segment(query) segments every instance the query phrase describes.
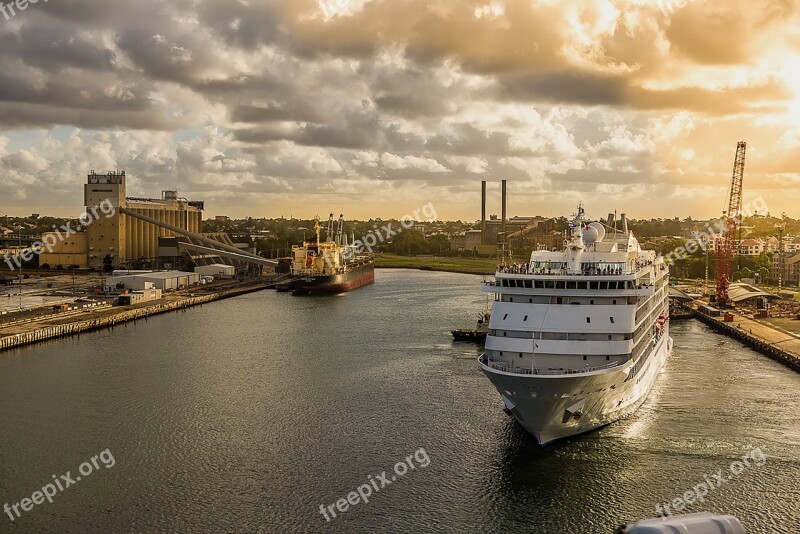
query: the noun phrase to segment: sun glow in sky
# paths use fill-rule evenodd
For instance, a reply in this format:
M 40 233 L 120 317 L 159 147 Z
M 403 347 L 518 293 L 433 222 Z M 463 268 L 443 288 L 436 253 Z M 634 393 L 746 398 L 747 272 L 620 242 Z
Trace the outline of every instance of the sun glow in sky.
M 800 214 L 800 0 L 683 0 L 674 2 L 599 0 L 253 0 L 237 2 L 153 0 L 149 2 L 77 0 L 39 5 L 0 26 L 0 214 L 49 213 L 63 215 L 80 213 L 84 175 L 90 170 L 125 169 L 131 196 L 159 196 L 162 189 L 178 189 L 182 196 L 205 201 L 211 216 L 304 216 L 333 211 L 354 218 L 400 216 L 432 201 L 442 218 L 474 220 L 479 216 L 480 180 L 490 180 L 490 214 L 499 210 L 499 180 L 509 180 L 511 215 L 564 215 L 582 200 L 591 212 L 626 211 L 632 217 L 713 217 L 723 208 L 737 140 L 748 141 L 744 201 L 762 197 L 773 213 Z

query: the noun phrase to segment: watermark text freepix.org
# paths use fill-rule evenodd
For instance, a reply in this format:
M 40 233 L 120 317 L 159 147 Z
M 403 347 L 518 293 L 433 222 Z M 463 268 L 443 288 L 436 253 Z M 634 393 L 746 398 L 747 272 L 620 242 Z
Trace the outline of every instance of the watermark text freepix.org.
M 710 224 L 707 227 L 708 232 L 701 232 L 697 238 L 689 239 L 684 246 L 679 247 L 664 256 L 664 260 L 669 263 L 685 259 L 699 250 L 705 250 L 706 247 L 724 234 L 726 227 L 726 218 L 723 218 L 717 222 L 714 229 Z M 753 215 L 757 213 L 768 213 L 768 206 L 762 197 L 758 197 L 750 204 L 744 206 L 741 212 L 732 216 L 740 226 L 745 218 Z
M 85 478 L 92 474 L 94 470 L 99 470 L 101 465 L 107 469 L 115 466 L 115 459 L 108 448 L 101 452 L 79 466 L 78 470 L 80 474 L 73 477 L 70 470 L 58 477 L 52 475 L 53 481 L 46 484 L 40 490 L 34 491 L 30 498 L 24 498 L 20 501 L 11 505 L 5 503 L 3 509 L 12 522 L 21 517 L 20 508 L 24 513 L 32 510 L 33 506 L 41 504 L 46 500 L 51 504 L 56 495 Z
M 9 1 L 8 3 L 4 3 L 0 0 L 0 12 L 5 18 L 5 20 L 9 20 L 19 12 L 26 10 L 31 4 L 35 4 L 39 2 L 39 0 L 19 0 Z M 49 0 L 42 0 L 45 4 Z
M 760 448 L 753 448 L 742 456 L 741 460 L 732 461 L 727 471 L 720 469 L 714 474 L 705 476 L 703 481 L 697 484 L 669 503 L 657 504 L 655 510 L 660 517 L 673 515 L 672 508 L 677 512 L 682 512 L 687 506 L 693 505 L 697 501 L 704 502 L 708 492 L 716 489 L 743 473 L 747 468 L 752 467 L 751 462 L 759 466 L 766 464 L 766 457 Z
M 367 483 L 361 485 L 354 491 L 349 492 L 346 496 L 327 506 L 322 503 L 318 509 L 328 523 L 337 517 L 336 511 L 344 514 L 351 506 L 355 506 L 361 502 L 368 503 L 372 494 L 388 486 L 409 471 L 418 467 L 414 463 L 414 459 L 420 468 L 424 468 L 430 465 L 430 459 L 424 448 L 420 448 L 415 453 L 396 463 L 394 467 L 394 475 L 387 475 L 386 471 L 374 477 L 369 474 Z
M 356 239 L 346 250 L 342 252 L 342 259 L 346 261 L 352 259 L 353 256 L 366 253 L 372 253 L 374 248 L 380 243 L 387 242 L 404 231 L 413 228 L 417 222 L 423 222 L 422 215 L 425 221 L 430 222 L 437 220 L 438 216 L 435 208 L 431 202 L 419 209 L 415 209 L 412 215 L 406 215 L 400 218 L 400 223 L 399 227 L 394 227 L 394 223 L 390 222 L 379 228 L 377 224 L 373 226 L 373 230 L 368 233 L 360 239 Z M 326 251 L 323 256 L 330 267 L 333 263 Z
M 74 234 L 78 233 L 79 228 L 72 228 L 71 221 L 61 227 L 54 232 L 46 234 L 41 241 L 34 242 L 31 247 L 22 250 L 14 254 L 6 253 L 4 259 L 5 262 L 12 271 L 20 268 L 23 261 L 31 261 L 35 256 L 46 252 L 51 253 L 57 243 L 62 242 Z M 77 219 L 79 224 L 84 229 L 100 218 L 101 213 L 107 218 L 113 217 L 116 211 L 110 200 L 106 199 L 97 206 L 89 209 Z

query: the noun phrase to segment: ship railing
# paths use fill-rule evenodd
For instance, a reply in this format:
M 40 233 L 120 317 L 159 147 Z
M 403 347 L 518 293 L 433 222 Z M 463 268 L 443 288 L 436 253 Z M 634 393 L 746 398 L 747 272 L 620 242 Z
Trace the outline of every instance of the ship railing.
M 490 368 L 504 372 L 525 375 L 543 375 L 547 376 L 570 375 L 574 375 L 587 373 L 606 370 L 621 366 L 623 362 L 617 361 L 600 366 L 591 366 L 580 369 L 552 369 L 554 368 L 545 369 L 517 367 L 507 367 L 491 360 L 486 360 L 485 363 Z
M 598 270 L 577 270 L 555 269 L 520 269 L 498 268 L 495 274 L 515 274 L 541 276 L 573 276 L 577 275 L 584 276 L 624 276 L 636 274 L 641 269 L 633 270 L 618 269 Z

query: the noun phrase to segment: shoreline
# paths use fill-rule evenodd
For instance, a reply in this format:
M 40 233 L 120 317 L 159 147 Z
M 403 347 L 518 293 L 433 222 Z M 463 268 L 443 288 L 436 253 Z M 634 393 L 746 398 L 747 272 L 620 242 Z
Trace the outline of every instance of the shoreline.
M 479 276 L 487 276 L 494 275 L 495 271 L 489 272 L 480 272 L 470 271 L 453 267 L 426 266 L 406 265 L 375 265 L 375 269 L 400 269 L 435 272 L 444 272 L 456 274 L 463 274 Z
M 445 272 L 486 276 L 491 276 L 495 274 L 497 265 L 496 260 L 487 258 L 479 259 L 452 257 L 426 256 L 401 256 L 390 254 L 384 254 L 375 257 L 375 269 L 393 268 L 440 272 Z
M 37 328 L 29 332 L 13 334 L 0 337 L 0 353 L 35 344 L 105 329 L 111 329 L 117 325 L 132 322 L 154 316 L 185 309 L 211 302 L 218 301 L 264 290 L 269 288 L 268 284 L 259 283 L 223 290 L 205 295 L 197 296 L 189 296 L 168 302 L 162 302 L 139 308 L 123 310 L 104 317 L 70 322 Z

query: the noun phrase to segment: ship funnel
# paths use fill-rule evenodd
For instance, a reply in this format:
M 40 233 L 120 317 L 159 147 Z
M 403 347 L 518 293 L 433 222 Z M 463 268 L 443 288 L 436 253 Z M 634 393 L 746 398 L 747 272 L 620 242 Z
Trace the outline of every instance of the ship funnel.
M 502 182 L 502 196 L 501 207 L 502 215 L 501 228 L 501 232 L 503 236 L 502 241 L 504 244 L 506 241 L 506 232 L 507 210 L 507 180 L 503 179 Z
M 484 245 L 486 244 L 486 213 L 487 191 L 487 182 L 484 180 L 482 183 L 481 223 L 481 244 Z
M 620 220 L 622 228 L 623 233 L 627 235 L 628 235 L 629 231 L 628 230 L 628 223 L 627 218 L 625 213 L 624 213 L 620 215 Z
M 613 228 L 614 220 L 614 215 L 613 213 L 609 213 L 607 217 L 606 226 L 609 228 Z

